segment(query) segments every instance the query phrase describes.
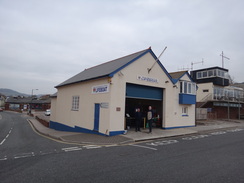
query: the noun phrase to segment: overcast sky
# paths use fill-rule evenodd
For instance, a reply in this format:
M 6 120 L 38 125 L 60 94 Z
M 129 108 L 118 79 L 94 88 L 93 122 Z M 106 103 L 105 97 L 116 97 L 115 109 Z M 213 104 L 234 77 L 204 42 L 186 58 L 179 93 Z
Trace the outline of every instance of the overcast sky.
M 56 92 L 55 86 L 89 67 L 145 49 L 151 46 L 154 53 L 158 56 L 166 45 L 167 49 L 160 60 L 169 72 L 174 72 L 184 68 L 191 68 L 191 62 L 201 62 L 204 58 L 204 64 L 195 64 L 192 68 L 197 69 L 213 66 L 222 66 L 222 60 L 220 55 L 222 51 L 230 60 L 225 60 L 224 65 L 236 82 L 244 82 L 244 10 L 244 0 L 120 0 L 40 0 L 0 0 L 0 88 L 7 88 L 30 94 L 32 90 L 38 88 L 35 94 L 47 94 Z

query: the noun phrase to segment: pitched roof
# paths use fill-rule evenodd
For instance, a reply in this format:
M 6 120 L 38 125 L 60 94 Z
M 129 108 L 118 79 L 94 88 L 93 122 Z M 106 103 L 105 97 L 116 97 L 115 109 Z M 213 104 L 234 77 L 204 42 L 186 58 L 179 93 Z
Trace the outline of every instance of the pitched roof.
M 180 71 L 176 72 L 173 72 L 169 73 L 170 75 L 173 79 L 178 79 L 186 73 L 188 71 Z
M 151 53 L 151 54 L 165 73 L 168 77 L 172 83 L 175 83 L 174 79 L 172 79 L 172 78 L 162 64 L 157 58 L 156 56 L 151 49 L 151 47 L 149 47 L 149 48 L 132 54 L 113 60 L 96 66 L 92 67 L 81 72 L 67 80 L 56 86 L 54 87 L 57 88 L 63 86 L 81 82 L 89 80 L 96 79 L 104 77 L 113 77 L 113 75 L 133 62 L 141 57 L 147 53 Z
M 74 76 L 58 85 L 55 87 L 57 88 L 62 86 L 80 82 L 89 80 L 108 76 L 111 77 L 117 72 L 135 60 L 139 58 L 150 51 L 151 49 L 149 48 L 126 56 L 107 62 L 90 68 L 83 71 Z
M 175 83 L 177 83 L 186 73 L 190 79 L 191 81 L 192 79 L 189 74 L 188 71 L 179 71 L 177 72 L 173 72 L 169 73 L 169 74 L 174 82 Z

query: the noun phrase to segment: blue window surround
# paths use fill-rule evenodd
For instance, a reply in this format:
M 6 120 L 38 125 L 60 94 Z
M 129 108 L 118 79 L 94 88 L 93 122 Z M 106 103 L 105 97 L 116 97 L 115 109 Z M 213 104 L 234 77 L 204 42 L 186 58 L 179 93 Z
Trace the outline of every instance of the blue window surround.
M 179 104 L 196 104 L 196 95 L 188 94 L 180 93 L 179 96 Z

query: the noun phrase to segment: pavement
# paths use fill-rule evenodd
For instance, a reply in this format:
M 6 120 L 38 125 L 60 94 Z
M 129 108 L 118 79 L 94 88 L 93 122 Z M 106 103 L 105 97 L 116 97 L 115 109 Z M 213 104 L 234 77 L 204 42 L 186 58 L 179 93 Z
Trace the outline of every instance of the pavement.
M 222 130 L 232 128 L 244 128 L 244 120 L 228 120 L 230 121 L 222 120 L 204 121 L 198 122 L 195 127 L 180 128 L 170 129 L 166 130 L 158 128 L 153 128 L 152 133 L 148 133 L 148 129 L 141 129 L 141 132 L 137 132 L 132 128 L 128 130 L 126 134 L 122 135 L 112 136 L 105 136 L 93 134 L 81 133 L 59 131 L 43 126 L 38 120 L 33 117 L 28 117 L 28 120 L 32 126 L 39 134 L 67 143 L 81 144 L 92 145 L 105 145 L 107 146 L 128 144 L 143 141 L 172 137 L 183 136 L 197 134 L 206 132 L 211 131 Z

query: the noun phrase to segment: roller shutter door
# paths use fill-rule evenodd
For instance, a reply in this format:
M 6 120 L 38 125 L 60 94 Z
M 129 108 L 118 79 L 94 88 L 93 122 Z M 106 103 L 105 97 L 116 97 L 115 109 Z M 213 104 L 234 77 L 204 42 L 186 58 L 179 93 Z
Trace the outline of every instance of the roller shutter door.
M 163 89 L 161 88 L 151 87 L 149 86 L 139 85 L 127 83 L 126 86 L 126 97 L 129 98 L 147 99 L 152 100 L 163 100 Z

